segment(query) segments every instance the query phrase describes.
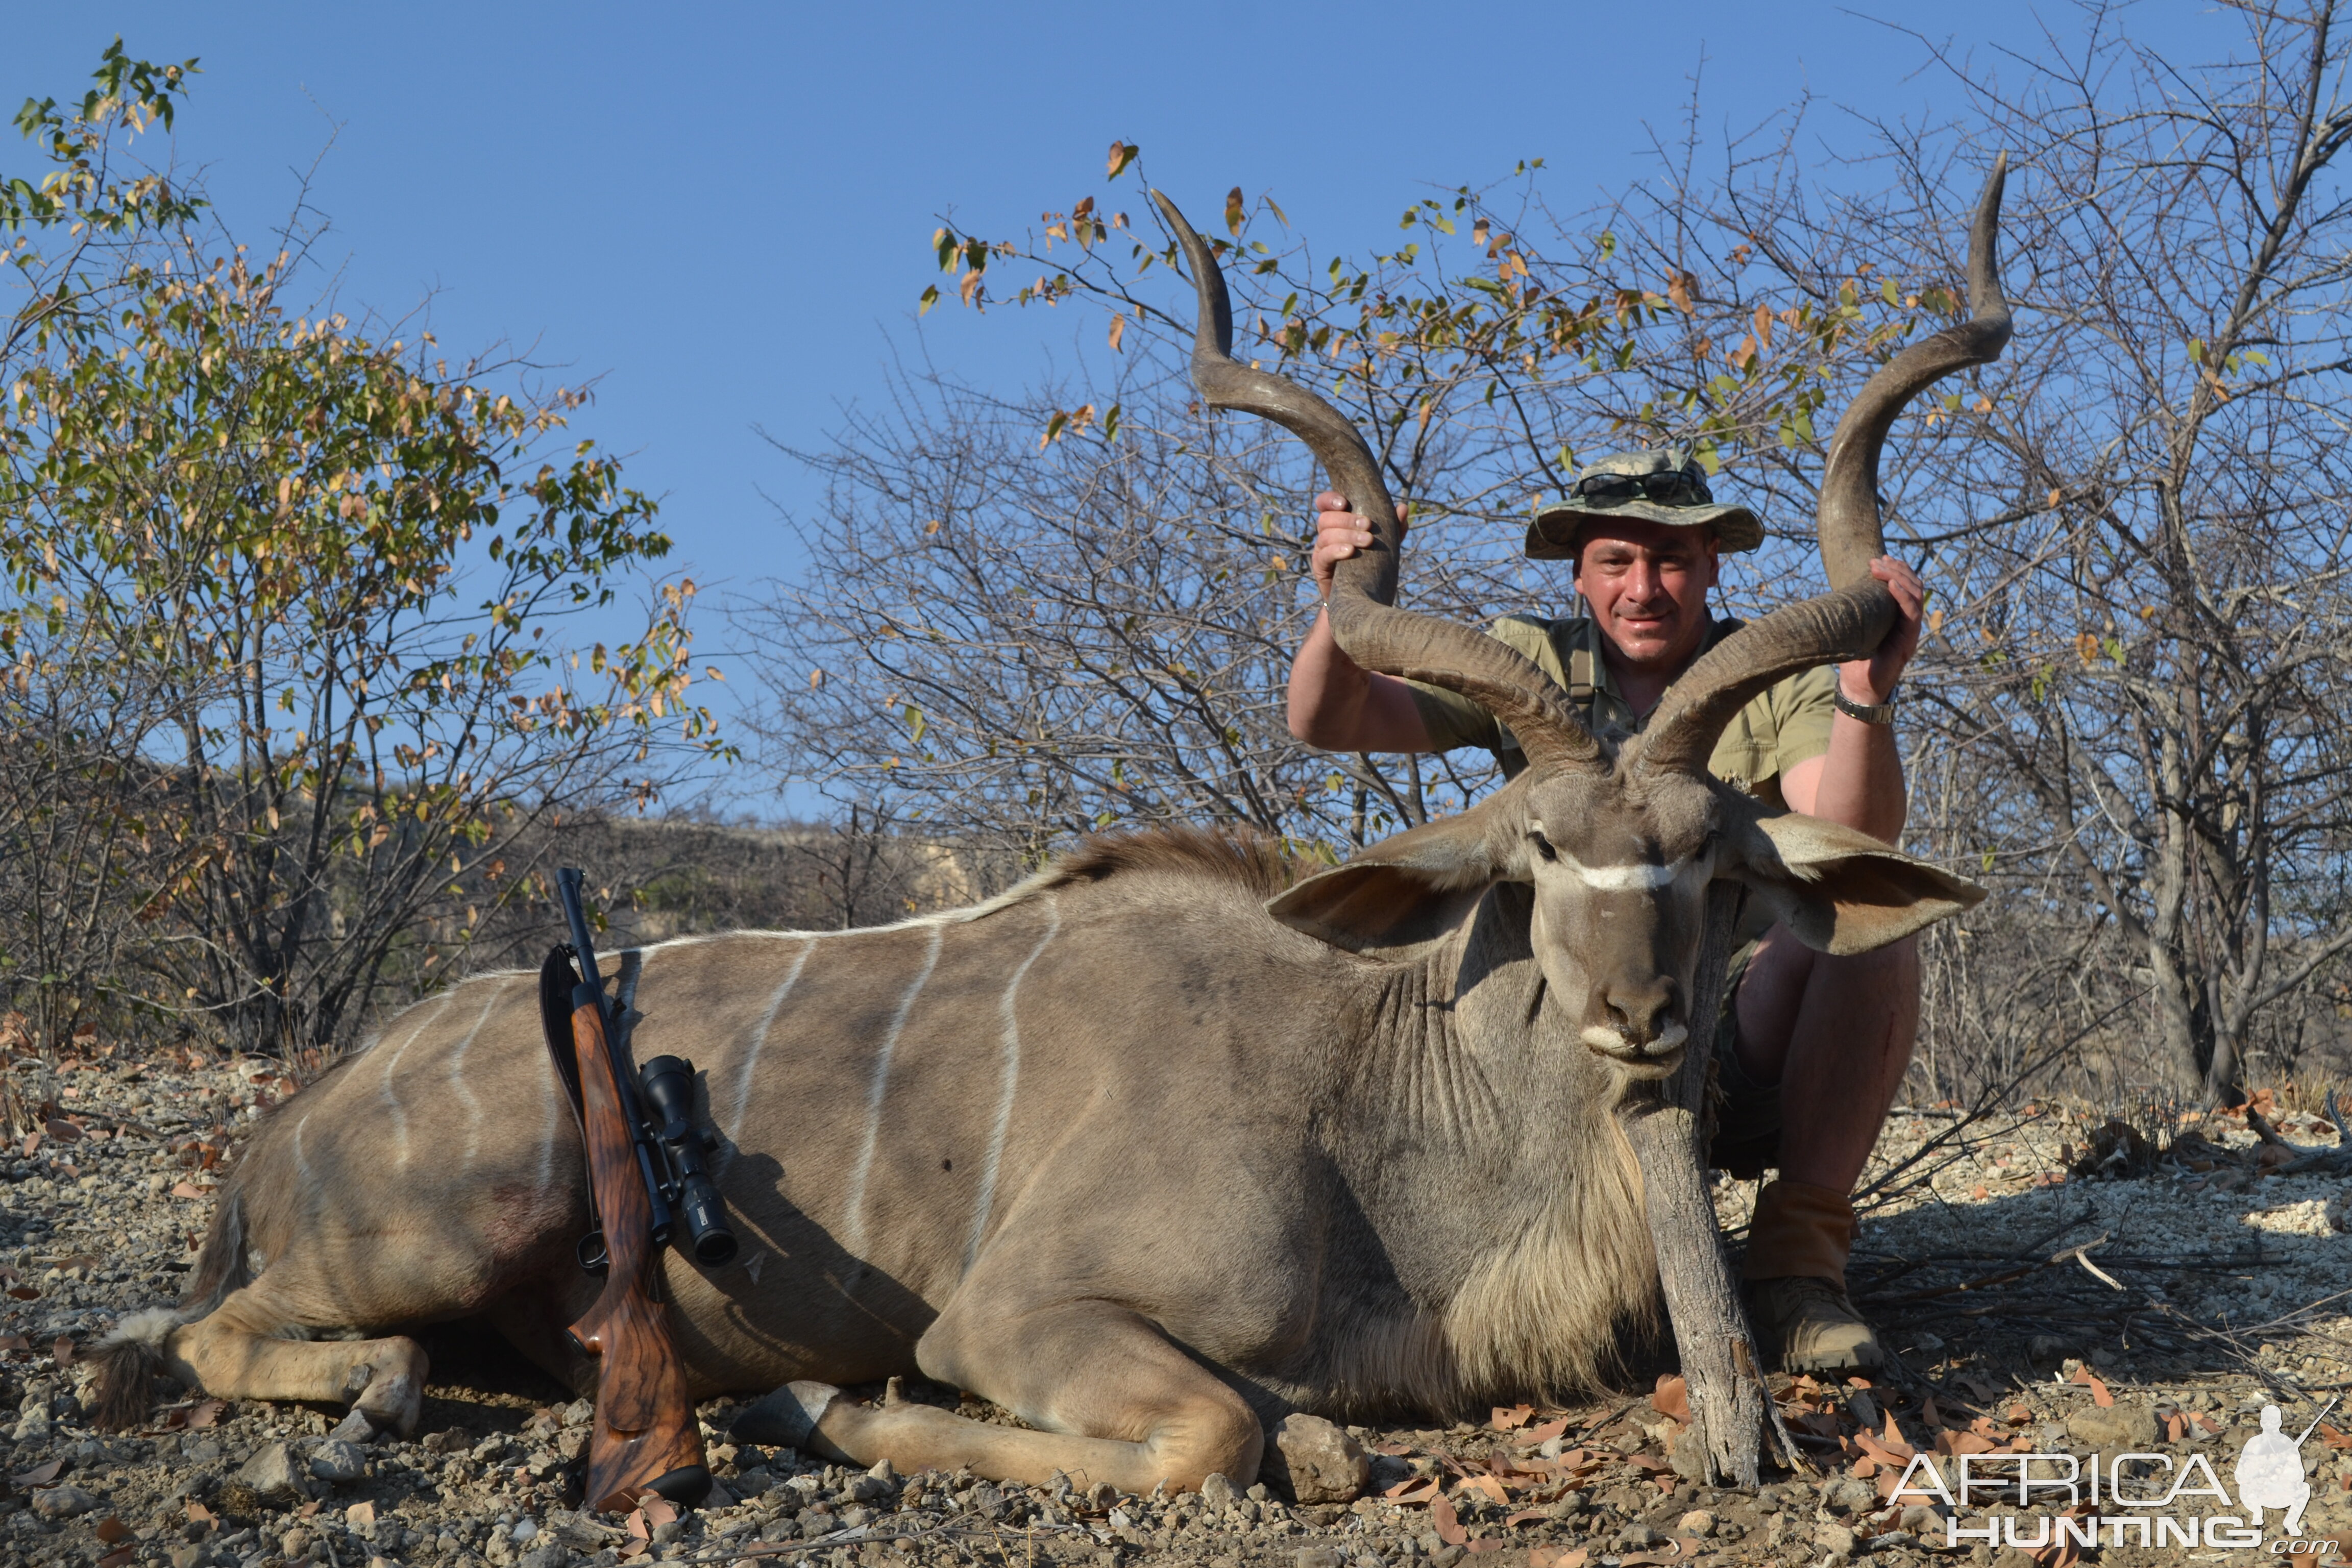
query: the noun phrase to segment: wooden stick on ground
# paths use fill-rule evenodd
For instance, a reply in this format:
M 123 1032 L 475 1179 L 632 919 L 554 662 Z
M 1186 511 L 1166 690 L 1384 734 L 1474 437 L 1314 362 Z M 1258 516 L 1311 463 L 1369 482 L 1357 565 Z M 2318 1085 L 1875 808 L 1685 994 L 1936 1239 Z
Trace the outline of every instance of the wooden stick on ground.
M 1759 1458 L 1768 1424 L 1782 1460 L 1795 1469 L 1803 1464 L 1771 1398 L 1724 1249 L 1706 1176 L 1701 1134 L 1713 1040 L 1743 889 L 1719 881 L 1709 889 L 1706 921 L 1688 1016 L 1691 1038 L 1681 1069 L 1661 1083 L 1636 1087 L 1618 1108 L 1618 1120 L 1642 1171 L 1645 1205 L 1670 1320 L 1687 1389 L 1694 1427 L 1680 1443 L 1696 1443 L 1701 1482 L 1754 1488 L 1759 1481 Z

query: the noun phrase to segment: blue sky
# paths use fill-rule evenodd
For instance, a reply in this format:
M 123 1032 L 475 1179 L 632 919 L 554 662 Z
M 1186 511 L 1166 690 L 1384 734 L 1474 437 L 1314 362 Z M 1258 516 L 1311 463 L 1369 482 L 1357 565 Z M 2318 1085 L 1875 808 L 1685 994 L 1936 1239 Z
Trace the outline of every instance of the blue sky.
M 415 1 L 396 6 L 100 3 L 38 7 L 7 6 L 0 105 L 78 92 L 111 36 L 150 60 L 203 58 L 176 142 L 237 232 L 263 244 L 310 173 L 311 204 L 332 222 L 319 256 L 341 273 L 341 303 L 401 316 L 428 300 L 433 329 L 453 354 L 506 339 L 601 388 L 576 427 L 627 455 L 631 480 L 661 498 L 679 563 L 707 586 L 743 594 L 799 568 L 772 504 L 805 505 L 811 487 L 754 429 L 814 445 L 847 405 L 877 395 L 894 343 L 984 383 L 1029 380 L 1076 325 L 1067 314 L 935 310 L 917 327 L 915 299 L 937 276 L 927 243 L 943 213 L 981 233 L 1005 234 L 1098 186 L 1112 138 L 1139 142 L 1154 182 L 1209 212 L 1231 185 L 1272 193 L 1323 253 L 1388 242 L 1399 210 L 1433 187 L 1499 177 L 1520 157 L 1546 157 L 1558 205 L 1642 176 L 1654 133 L 1673 136 L 1704 61 L 1709 127 L 1745 126 L 1810 91 L 1811 134 L 1832 148 L 1860 113 L 1915 119 L 1956 108 L 1956 94 L 1916 38 L 1834 4 L 1579 4 L 1496 8 L 1421 5 L 558 6 Z M 2073 37 L 2074 8 L 1996 0 L 1964 9 L 1863 3 L 1861 10 L 1909 24 L 1988 65 L 2003 50 L 2042 54 L 2044 26 Z M 2200 5 L 2153 3 L 2135 11 L 2135 29 L 2200 58 L 2234 31 Z M 723 657 L 726 628 L 709 616 L 704 648 Z M 0 174 L 28 163 L 7 137 Z

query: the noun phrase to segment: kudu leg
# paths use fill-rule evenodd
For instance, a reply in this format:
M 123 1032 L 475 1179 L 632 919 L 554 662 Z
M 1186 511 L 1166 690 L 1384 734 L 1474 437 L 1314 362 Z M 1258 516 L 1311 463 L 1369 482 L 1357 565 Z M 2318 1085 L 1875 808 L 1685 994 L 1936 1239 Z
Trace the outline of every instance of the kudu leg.
M 162 1346 L 167 1365 L 182 1381 L 216 1397 L 349 1404 L 360 1422 L 348 1422 L 338 1431 L 364 1439 L 383 1431 L 412 1432 L 419 1416 L 429 1366 L 425 1352 L 415 1341 L 400 1335 L 377 1339 L 307 1341 L 284 1337 L 289 1327 L 304 1326 L 305 1317 L 268 1288 L 266 1278 L 230 1294 L 212 1314 L 173 1330 Z
M 1105 1303 L 1085 1301 L 975 1322 L 951 1306 L 918 1344 L 918 1363 L 927 1376 L 982 1394 L 1042 1429 L 1006 1428 L 893 1397 L 873 1410 L 842 1398 L 828 1384 L 796 1383 L 760 1402 L 735 1426 L 739 1438 L 796 1446 L 865 1467 L 886 1458 L 900 1472 L 962 1468 L 990 1479 L 1038 1486 L 1061 1471 L 1083 1486 L 1107 1481 L 1122 1491 L 1148 1492 L 1164 1480 L 1171 1490 L 1195 1489 L 1213 1472 L 1244 1487 L 1255 1478 L 1264 1439 L 1258 1417 L 1237 1393 L 1202 1367 L 1141 1316 Z

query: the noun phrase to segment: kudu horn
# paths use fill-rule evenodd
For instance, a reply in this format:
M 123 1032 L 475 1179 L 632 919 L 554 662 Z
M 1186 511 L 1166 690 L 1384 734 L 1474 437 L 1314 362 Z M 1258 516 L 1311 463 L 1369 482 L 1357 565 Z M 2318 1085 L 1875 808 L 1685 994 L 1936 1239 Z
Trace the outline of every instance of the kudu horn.
M 1403 529 L 1370 447 L 1346 416 L 1321 397 L 1284 376 L 1242 364 L 1232 356 L 1232 310 L 1226 286 L 1211 249 L 1165 195 L 1155 190 L 1151 195 L 1184 251 L 1199 297 L 1192 373 L 1194 384 L 1208 407 L 1255 413 L 1297 434 L 1328 469 L 1333 485 L 1370 524 L 1375 545 L 1338 564 L 1328 608 L 1339 648 L 1363 668 L 1454 689 L 1481 703 L 1510 727 L 1530 763 L 1591 770 L 1608 766 L 1601 750 L 1557 685 L 1532 661 L 1475 628 L 1393 608 Z
M 1843 415 L 1832 439 L 1817 508 L 1818 542 L 1832 591 L 1773 613 L 1715 646 L 1671 687 L 1633 752 L 1640 768 L 1702 772 L 1724 727 L 1745 704 L 1779 679 L 1827 662 L 1863 657 L 1878 647 L 1898 615 L 1890 589 L 1870 575 L 1870 563 L 1885 552 L 1877 476 L 1879 456 L 1893 420 L 1918 392 L 1955 371 L 1996 361 L 2011 334 L 2011 315 L 1998 272 L 1998 237 L 2007 154 L 1997 156 L 1972 225 L 1969 272 L 1970 318 L 1907 348 L 1873 375 Z

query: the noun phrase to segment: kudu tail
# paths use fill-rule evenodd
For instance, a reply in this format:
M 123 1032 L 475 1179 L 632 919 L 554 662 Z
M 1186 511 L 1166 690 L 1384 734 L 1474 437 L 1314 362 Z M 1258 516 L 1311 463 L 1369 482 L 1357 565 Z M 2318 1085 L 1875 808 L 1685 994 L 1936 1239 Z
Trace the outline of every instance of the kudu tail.
M 249 1283 L 242 1183 L 233 1174 L 217 1204 L 189 1287 L 177 1308 L 150 1308 L 127 1314 L 90 1353 L 94 1372 L 90 1385 L 91 1420 L 100 1430 L 122 1431 L 145 1424 L 162 1384 L 173 1381 L 166 1351 L 167 1341 L 175 1329 L 210 1315 L 227 1295 Z

